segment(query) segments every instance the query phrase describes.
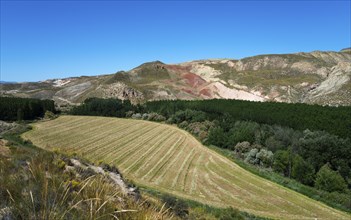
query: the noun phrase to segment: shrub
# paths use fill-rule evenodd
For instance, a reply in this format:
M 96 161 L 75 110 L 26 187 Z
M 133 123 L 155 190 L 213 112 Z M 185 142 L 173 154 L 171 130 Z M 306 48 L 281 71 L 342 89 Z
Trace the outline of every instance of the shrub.
M 142 114 L 142 118 L 143 120 L 147 120 L 149 116 L 147 113 L 143 113 L 145 114 Z
M 162 122 L 160 121 L 165 121 L 166 119 L 165 117 L 159 114 L 155 113 L 151 113 L 149 114 L 148 115 L 148 120 L 153 121 Z
M 134 111 L 127 111 L 125 116 L 129 118 L 133 116 L 132 115 L 134 114 Z
M 244 142 L 240 142 L 235 145 L 234 149 L 235 153 L 239 155 L 241 157 L 251 149 L 251 146 L 249 142 L 245 141 Z
M 262 166 L 270 167 L 272 165 L 273 161 L 273 155 L 272 151 L 266 150 L 267 149 L 262 149 L 256 154 L 256 158 L 259 160 L 259 164 Z
M 345 192 L 347 189 L 347 185 L 345 181 L 339 173 L 330 169 L 329 164 L 325 164 L 325 165 L 321 167 L 316 176 L 315 188 L 323 190 L 330 192 Z
M 133 119 L 141 119 L 142 117 L 143 116 L 139 113 L 136 113 L 131 116 Z
M 57 117 L 54 113 L 50 111 L 46 111 L 44 115 L 44 119 L 50 119 L 48 120 L 55 119 Z
M 246 156 L 245 161 L 246 162 L 253 164 L 258 164 L 259 162 L 257 158 L 256 157 L 256 156 L 259 151 L 258 149 L 254 148 L 252 149 L 248 152 Z
M 182 121 L 178 126 L 179 128 L 186 129 L 188 125 L 188 122 L 186 121 Z

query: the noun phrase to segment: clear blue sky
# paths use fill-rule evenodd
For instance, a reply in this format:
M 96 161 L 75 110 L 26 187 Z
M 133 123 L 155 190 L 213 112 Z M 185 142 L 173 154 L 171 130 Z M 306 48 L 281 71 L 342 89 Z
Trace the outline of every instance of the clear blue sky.
M 122 70 L 128 70 L 147 61 L 160 60 L 166 63 L 173 63 L 206 58 L 240 58 L 259 54 L 305 52 L 316 50 L 332 50 L 337 51 L 351 45 L 350 20 L 350 0 L 346 1 L 195 1 L 191 2 L 181 1 L 135 1 L 131 2 L 95 1 L 1 1 L 1 81 L 35 81 L 73 76 L 106 74 Z

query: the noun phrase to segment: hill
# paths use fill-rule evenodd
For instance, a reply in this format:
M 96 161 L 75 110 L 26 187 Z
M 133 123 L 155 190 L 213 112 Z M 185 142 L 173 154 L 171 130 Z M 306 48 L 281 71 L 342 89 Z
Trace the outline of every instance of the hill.
M 36 145 L 49 150 L 59 149 L 67 153 L 72 152 L 96 162 L 100 160 L 108 163 L 117 165 L 126 176 L 135 180 L 138 184 L 145 185 L 182 197 L 221 207 L 232 206 L 257 215 L 274 218 L 285 219 L 319 218 L 326 219 L 349 219 L 349 215 L 308 198 L 290 190 L 254 175 L 222 156 L 203 146 L 193 137 L 184 131 L 172 126 L 137 120 L 97 117 L 75 116 L 62 116 L 55 120 L 34 124 L 35 129 L 23 135 L 24 138 L 29 138 Z
M 90 97 L 129 99 L 135 102 L 143 102 L 147 100 L 178 99 L 211 99 L 215 98 L 236 99 L 256 101 L 270 101 L 300 103 L 312 103 L 324 105 L 351 105 L 351 54 L 349 50 L 344 50 L 337 52 L 317 51 L 306 53 L 262 55 L 244 58 L 239 60 L 229 59 L 218 59 L 200 60 L 176 64 L 165 64 L 159 61 L 145 63 L 129 71 L 120 71 L 114 74 L 95 76 L 87 76 L 48 80 L 40 82 L 31 83 L 1 84 L 1 95 L 47 99 L 52 99 L 60 105 L 77 104 Z

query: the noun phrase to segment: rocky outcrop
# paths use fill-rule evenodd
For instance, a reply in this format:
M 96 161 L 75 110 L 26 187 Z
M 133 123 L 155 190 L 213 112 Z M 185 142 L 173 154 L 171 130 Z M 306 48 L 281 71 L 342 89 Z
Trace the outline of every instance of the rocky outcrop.
M 143 94 L 139 91 L 131 87 L 129 87 L 125 84 L 121 82 L 117 82 L 117 83 L 110 84 L 102 87 L 103 95 L 104 98 L 117 98 L 123 100 L 129 100 L 137 102 L 139 100 L 143 100 L 144 98 Z
M 110 166 L 105 164 L 101 166 L 96 166 L 92 164 L 86 163 L 84 163 L 77 159 L 71 159 L 66 159 L 69 160 L 65 168 L 67 172 L 69 172 L 73 171 L 77 173 L 77 175 L 81 175 L 79 173 L 89 172 L 90 174 L 88 175 L 94 175 L 98 174 L 107 177 L 110 181 L 112 183 L 121 190 L 122 193 L 126 195 L 130 196 L 137 200 L 140 198 L 140 194 L 137 188 L 133 186 L 128 185 L 119 172 L 116 168 Z

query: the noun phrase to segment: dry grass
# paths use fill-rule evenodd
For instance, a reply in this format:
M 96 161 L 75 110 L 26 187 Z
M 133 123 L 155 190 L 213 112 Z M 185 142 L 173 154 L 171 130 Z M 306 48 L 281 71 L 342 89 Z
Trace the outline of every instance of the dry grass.
M 125 194 L 122 190 L 114 184 L 104 175 L 98 174 L 87 177 L 79 175 L 71 170 L 70 172 L 64 171 L 64 166 L 60 166 L 59 162 L 63 162 L 61 155 L 44 151 L 21 147 L 12 146 L 11 152 L 4 158 L 0 153 L 0 219 L 112 219 L 173 219 L 173 214 L 163 206 L 142 198 L 138 200 Z
M 308 219 L 312 218 L 327 219 L 350 219 L 350 215 L 329 207 L 321 203 L 252 174 L 224 157 L 205 147 L 189 134 L 175 127 L 151 122 L 126 119 L 80 116 L 63 116 L 55 120 L 34 124 L 34 130 L 23 134 L 24 139 L 29 139 L 37 146 L 52 150 L 57 149 L 69 153 L 76 153 L 92 161 L 102 160 L 107 163 L 116 165 L 126 177 L 133 180 L 140 185 L 144 185 L 185 198 L 220 207 L 232 206 L 243 211 L 266 217 L 284 219 Z

